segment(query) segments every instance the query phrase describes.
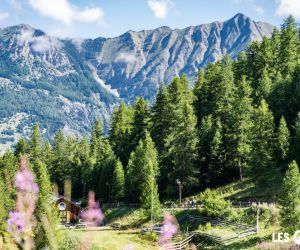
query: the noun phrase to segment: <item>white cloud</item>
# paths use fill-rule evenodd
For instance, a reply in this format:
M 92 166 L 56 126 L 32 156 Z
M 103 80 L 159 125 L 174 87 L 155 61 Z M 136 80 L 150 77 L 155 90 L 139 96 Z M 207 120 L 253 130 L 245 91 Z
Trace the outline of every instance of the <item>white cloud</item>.
M 174 5 L 172 1 L 170 0 L 148 0 L 148 5 L 152 11 L 153 11 L 156 18 L 162 19 L 166 17 L 168 13 L 168 12 Z
M 7 0 L 11 6 L 12 6 L 14 10 L 19 11 L 23 10 L 22 9 L 22 5 L 21 2 L 20 2 L 17 0 Z
M 121 53 L 120 52 L 116 58 L 117 63 L 118 62 L 121 62 L 132 63 L 132 64 L 136 62 L 137 60 L 136 56 L 130 53 L 122 52 Z
M 104 11 L 99 7 L 86 7 L 81 9 L 77 6 L 70 3 L 69 0 L 29 0 L 30 5 L 40 14 L 44 16 L 49 17 L 62 22 L 66 24 L 70 24 L 74 21 L 90 23 L 93 22 L 102 22 L 104 17 Z
M 258 14 L 262 15 L 264 12 L 264 11 L 263 7 L 256 5 L 255 4 L 254 9 Z
M 298 0 L 279 0 L 278 3 L 279 3 L 277 8 L 276 10 L 276 14 L 280 16 L 286 16 L 291 14 L 292 15 L 296 18 L 300 18 L 300 1 Z
M 9 17 L 9 14 L 6 12 L 0 12 L 0 21 L 5 19 Z
M 52 37 L 44 36 L 34 36 L 34 35 L 33 31 L 23 31 L 18 37 L 18 42 L 20 46 L 25 45 L 23 44 L 29 43 L 31 47 L 34 51 L 42 53 L 45 52 L 61 48 L 62 44 L 61 43 L 58 39 Z

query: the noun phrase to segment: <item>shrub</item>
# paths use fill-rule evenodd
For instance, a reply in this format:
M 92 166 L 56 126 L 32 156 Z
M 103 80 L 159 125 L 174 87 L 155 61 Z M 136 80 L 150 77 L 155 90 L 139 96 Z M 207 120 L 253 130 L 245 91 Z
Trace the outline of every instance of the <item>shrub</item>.
M 157 233 L 153 232 L 146 232 L 145 234 L 141 236 L 143 239 L 154 242 L 157 242 L 159 238 L 159 235 Z
M 200 199 L 204 206 L 204 210 L 203 212 L 207 215 L 213 217 L 221 217 L 229 219 L 236 219 L 237 216 L 232 207 L 231 204 L 222 197 L 215 191 L 213 190 L 207 189 L 200 195 Z

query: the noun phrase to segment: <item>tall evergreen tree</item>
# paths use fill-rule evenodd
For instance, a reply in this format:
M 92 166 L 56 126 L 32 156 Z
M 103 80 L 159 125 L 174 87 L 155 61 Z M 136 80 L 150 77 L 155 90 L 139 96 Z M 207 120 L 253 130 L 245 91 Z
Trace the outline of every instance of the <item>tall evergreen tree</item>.
M 118 160 L 115 161 L 115 166 L 113 175 L 112 184 L 112 195 L 115 201 L 119 201 L 124 199 L 125 197 L 125 175 L 122 163 Z
M 157 152 L 154 144 L 149 133 L 146 130 L 145 138 L 140 141 L 135 151 L 131 153 L 126 174 L 126 180 L 127 194 L 128 200 L 135 202 L 141 202 L 145 208 L 149 208 L 149 199 L 151 202 L 151 194 L 153 189 L 154 195 L 154 203 L 158 205 L 159 203 L 157 190 L 157 186 L 156 182 L 159 171 L 158 167 Z
M 59 130 L 55 136 L 53 144 L 53 160 L 50 166 L 48 166 L 49 170 L 51 174 L 51 181 L 57 184 L 60 190 L 59 190 L 62 194 L 62 189 L 65 178 L 67 178 L 67 172 L 69 172 L 69 168 L 68 170 L 66 166 L 68 165 L 67 163 L 69 155 L 67 148 L 67 144 L 62 130 Z
M 168 136 L 166 141 L 168 150 L 168 154 L 173 164 L 173 170 L 169 174 L 169 179 L 170 183 L 176 184 L 176 179 L 179 179 L 184 185 L 187 189 L 189 189 L 199 182 L 196 177 L 197 169 L 195 165 L 197 156 L 197 137 L 196 124 L 197 122 L 192 105 L 186 101 L 176 112 L 177 121 L 173 128 L 171 132 Z
M 300 180 L 299 171 L 297 163 L 294 160 L 289 166 L 283 181 L 281 193 L 281 196 L 278 203 L 282 206 L 280 211 L 281 219 L 280 224 L 282 228 L 285 232 L 293 233 L 300 228 L 300 208 L 299 210 L 300 203 Z
M 156 97 L 155 103 L 151 109 L 151 137 L 152 137 L 157 149 L 159 153 L 160 154 L 164 154 L 165 150 L 165 139 L 169 128 L 171 124 L 169 122 L 167 118 L 167 107 L 166 109 L 167 102 L 166 91 L 163 86 L 161 83 Z
M 198 147 L 198 159 L 197 163 L 199 164 L 200 174 L 200 185 L 206 187 L 211 183 L 211 177 L 209 173 L 210 152 L 211 148 L 210 148 L 213 136 L 215 131 L 214 132 L 213 120 L 211 115 L 204 117 L 201 122 L 201 124 L 198 131 L 199 140 Z
M 29 148 L 29 146 L 26 139 L 24 138 L 26 137 L 23 137 L 17 142 L 16 147 L 14 152 L 17 157 L 21 157 L 20 156 L 27 153 Z
M 299 112 L 296 119 L 294 127 L 295 132 L 294 141 L 294 156 L 298 164 L 300 164 L 300 112 Z
M 276 145 L 277 153 L 276 151 L 277 164 L 282 168 L 285 170 L 285 166 L 289 157 L 290 147 L 290 133 L 285 120 L 284 117 L 281 117 L 278 129 L 277 130 L 277 138 Z
M 41 248 L 48 246 L 55 247 L 55 237 L 57 237 L 56 226 L 58 222 L 58 218 L 55 213 L 55 209 L 54 204 L 50 204 L 52 189 L 50 179 L 47 169 L 46 165 L 39 160 L 35 160 L 33 165 L 33 169 L 36 175 L 37 183 L 39 187 L 38 199 L 37 206 L 35 211 L 37 219 L 37 224 L 35 228 L 35 239 L 36 247 Z
M 274 144 L 275 140 L 274 131 L 274 119 L 272 114 L 269 110 L 267 103 L 262 99 L 260 106 L 255 110 L 254 115 L 254 121 L 252 133 L 252 143 L 251 158 L 250 162 L 251 166 L 251 175 L 254 181 L 258 183 L 259 185 L 263 184 L 267 184 L 271 181 L 274 174 Z
M 145 137 L 146 130 L 148 129 L 149 121 L 149 112 L 148 105 L 146 100 L 140 97 L 139 96 L 136 100 L 134 107 L 134 111 L 132 128 L 131 139 L 131 143 L 130 147 L 131 147 L 130 151 L 132 152 L 136 147 L 139 141 Z
M 280 44 L 280 54 L 279 52 L 280 64 L 281 72 L 283 76 L 289 76 L 293 71 L 297 63 L 297 59 L 299 58 L 298 53 L 298 37 L 295 20 L 293 16 L 288 16 L 284 21 L 281 27 Z
M 93 182 L 96 188 L 95 193 L 96 191 L 96 196 L 101 199 L 107 201 L 111 201 L 112 195 L 112 183 L 113 175 L 115 167 L 116 157 L 110 145 L 109 140 L 105 139 L 102 144 L 103 144 L 102 151 L 101 155 L 103 155 L 103 157 L 100 162 L 97 162 L 94 168 L 94 174 L 92 182 Z
M 33 128 L 30 140 L 30 154 L 33 159 L 36 159 L 40 157 L 41 153 L 41 137 L 38 124 L 35 124 L 33 127 Z
M 133 122 L 133 108 L 127 108 L 125 104 L 121 103 L 119 107 L 116 109 L 114 111 L 111 118 L 111 129 L 109 133 L 109 139 L 112 147 L 116 155 L 121 161 L 123 166 L 126 167 L 127 165 L 130 153 L 130 147 L 127 146 L 131 143 L 131 133 Z
M 258 103 L 263 99 L 268 100 L 270 94 L 272 89 L 272 82 L 268 68 L 264 68 L 262 71 L 262 73 L 257 86 L 255 96 Z
M 47 165 L 45 166 L 50 166 L 52 164 L 53 158 L 53 151 L 52 146 L 49 142 L 48 139 L 43 145 L 41 157 L 42 162 L 43 162 Z
M 249 164 L 249 154 L 251 150 L 251 138 L 253 122 L 252 120 L 253 110 L 251 94 L 252 94 L 252 90 L 251 86 L 244 75 L 241 80 L 236 83 L 234 103 L 231 111 L 230 109 L 230 115 L 231 117 L 227 132 L 225 135 L 228 144 L 227 149 L 227 156 L 233 169 L 234 170 L 238 170 L 240 180 L 243 180 L 245 169 Z M 227 173 L 228 176 L 228 170 Z
M 223 183 L 224 181 L 223 176 L 224 178 L 224 172 L 225 152 L 223 138 L 222 124 L 221 123 L 219 119 L 217 119 L 214 124 L 213 127 L 213 134 L 211 142 L 209 143 L 210 149 L 209 153 L 208 172 L 208 178 L 209 186 L 219 185 Z
M 102 126 L 101 121 L 97 118 L 94 123 L 92 130 L 91 147 L 91 153 L 95 158 L 99 160 L 99 157 L 102 157 L 98 154 L 100 154 L 100 149 L 102 141 L 102 136 L 103 130 Z

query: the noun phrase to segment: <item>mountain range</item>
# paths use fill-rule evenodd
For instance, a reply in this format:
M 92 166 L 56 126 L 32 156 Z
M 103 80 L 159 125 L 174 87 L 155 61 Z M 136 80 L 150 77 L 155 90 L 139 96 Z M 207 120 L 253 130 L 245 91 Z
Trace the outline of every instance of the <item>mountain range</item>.
M 209 63 L 221 59 L 226 53 L 234 58 L 253 41 L 260 41 L 265 36 L 271 36 L 273 25 L 263 22 L 257 22 L 242 14 L 238 14 L 225 22 L 215 22 L 179 29 L 172 29 L 168 27 L 161 27 L 153 30 L 129 31 L 117 37 L 112 38 L 80 39 L 63 39 L 51 36 L 40 30 L 24 24 L 0 29 L 0 151 L 4 152 L 13 145 L 23 135 L 28 136 L 33 123 L 38 122 L 45 137 L 51 139 L 58 129 L 62 128 L 66 134 L 78 136 L 89 131 L 96 116 L 102 119 L 106 129 L 109 123 L 109 118 L 114 107 L 122 101 L 131 103 L 138 96 L 142 96 L 151 101 L 156 93 L 160 82 L 167 84 L 176 76 L 186 73 L 192 84 L 199 68 L 203 68 Z

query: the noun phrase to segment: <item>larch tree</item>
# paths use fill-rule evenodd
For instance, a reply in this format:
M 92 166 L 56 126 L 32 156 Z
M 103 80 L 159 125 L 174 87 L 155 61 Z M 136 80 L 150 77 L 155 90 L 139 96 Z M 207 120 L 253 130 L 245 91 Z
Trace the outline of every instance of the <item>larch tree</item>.
M 275 141 L 274 126 L 274 120 L 273 116 L 268 107 L 267 103 L 263 99 L 260 105 L 254 112 L 254 121 L 252 129 L 252 146 L 250 163 L 251 169 L 251 176 L 258 185 L 267 184 L 271 182 L 274 175 L 274 145 Z M 264 173 L 263 175 L 260 173 Z
M 30 139 L 30 154 L 33 159 L 36 159 L 40 157 L 41 153 L 42 146 L 41 143 L 41 137 L 39 128 L 38 124 L 36 124 L 33 126 L 32 133 Z
M 290 140 L 291 140 L 290 136 L 290 132 L 287 126 L 287 124 L 284 118 L 285 117 L 281 117 L 278 129 L 277 128 L 276 139 L 276 155 L 278 167 L 284 170 L 286 170 L 287 160 L 289 159 L 290 147 Z
M 280 224 L 282 229 L 286 232 L 293 233 L 300 228 L 300 180 L 299 169 L 297 164 L 294 160 L 289 166 L 283 181 L 280 199 L 279 200 L 279 205 L 281 206 L 280 213 L 281 217 Z
M 23 137 L 17 142 L 16 147 L 14 153 L 17 157 L 19 157 L 24 154 L 28 153 L 29 146 L 27 140 L 26 141 L 25 137 Z
M 97 118 L 94 123 L 92 130 L 91 143 L 91 153 L 93 157 L 97 160 L 101 157 L 100 153 L 100 149 L 102 141 L 102 137 L 103 129 L 101 121 Z
M 126 175 L 127 196 L 130 201 L 137 202 L 141 202 L 144 208 L 150 208 L 149 203 L 151 201 L 152 191 L 153 193 L 153 202 L 157 208 L 159 205 L 159 199 L 157 185 L 157 179 L 159 172 L 157 155 L 157 151 L 149 133 L 146 130 L 145 138 L 140 141 L 135 151 L 131 153 Z
M 112 185 L 112 195 L 114 200 L 116 201 L 120 201 L 124 199 L 125 197 L 125 176 L 124 169 L 121 162 L 118 160 L 115 161 L 115 166 L 113 174 Z
M 119 107 L 116 109 L 114 111 L 111 118 L 111 128 L 109 133 L 109 137 L 110 143 L 113 149 L 115 154 L 121 161 L 123 166 L 126 167 L 127 165 L 130 153 L 130 149 L 128 146 L 131 142 L 131 135 L 133 120 L 133 108 L 127 108 L 125 104 L 121 103 Z
M 298 36 L 296 26 L 296 22 L 293 16 L 288 16 L 284 21 L 281 27 L 280 44 L 279 59 L 280 57 L 280 67 L 282 75 L 286 77 L 290 76 L 290 75 L 293 71 L 297 63 L 297 59 L 299 58 L 298 51 Z
M 232 168 L 238 170 L 240 180 L 243 180 L 245 170 L 249 164 L 249 155 L 251 151 L 251 140 L 253 121 L 252 122 L 253 110 L 251 94 L 252 96 L 252 90 L 251 86 L 244 75 L 241 80 L 237 81 L 235 90 L 234 95 L 234 103 L 230 112 L 230 117 L 231 117 L 227 132 L 225 135 L 225 139 L 227 139 L 227 154 L 229 158 Z

